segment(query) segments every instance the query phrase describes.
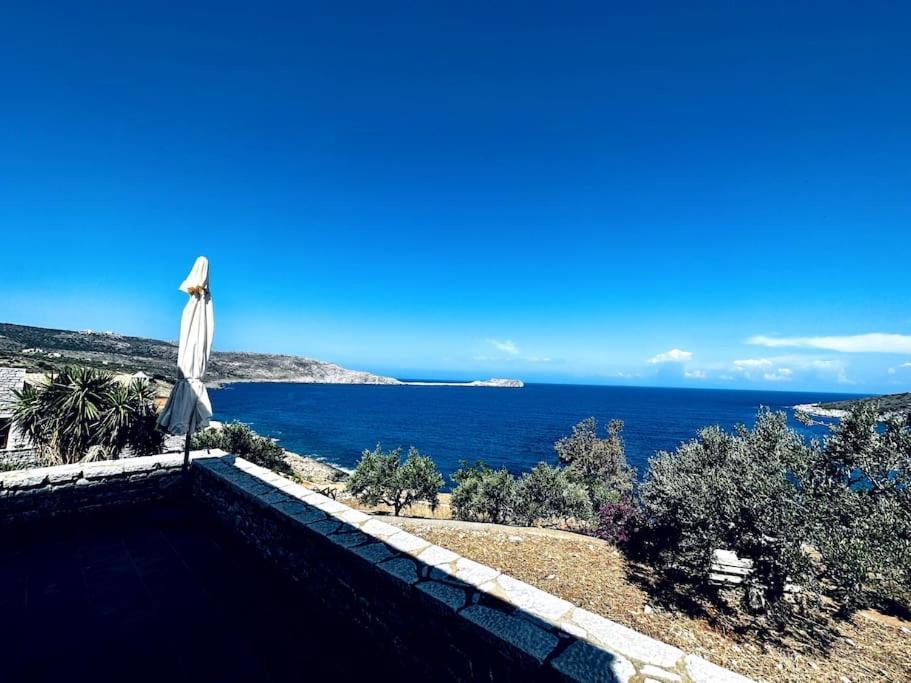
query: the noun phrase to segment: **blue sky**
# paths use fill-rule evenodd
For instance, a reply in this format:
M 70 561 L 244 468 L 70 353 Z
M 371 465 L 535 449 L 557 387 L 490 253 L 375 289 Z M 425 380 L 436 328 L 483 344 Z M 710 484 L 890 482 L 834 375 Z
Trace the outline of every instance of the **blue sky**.
M 0 277 L 0 320 L 174 338 L 182 299 L 176 287 L 198 253 L 210 258 L 217 319 L 216 348 L 296 353 L 399 376 L 454 377 L 519 376 L 525 380 L 894 392 L 911 387 L 911 308 L 908 297 L 908 265 L 911 254 L 911 54 L 906 33 L 911 14 L 897 3 L 625 3 L 172 3 L 5 3 L 0 33 L 0 217 L 4 254 Z

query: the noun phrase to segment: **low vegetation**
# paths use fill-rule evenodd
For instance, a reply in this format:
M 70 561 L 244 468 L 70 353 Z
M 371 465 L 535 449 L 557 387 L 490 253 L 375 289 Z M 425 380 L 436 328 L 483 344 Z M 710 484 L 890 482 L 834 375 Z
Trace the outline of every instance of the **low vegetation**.
M 515 520 L 518 501 L 515 478 L 504 468 L 491 470 L 482 460 L 472 465 L 463 461 L 459 470 L 454 473 L 452 477 L 456 485 L 451 495 L 451 505 L 454 516 L 458 519 L 480 521 L 501 524 L 510 524 Z
M 767 633 L 793 626 L 812 639 L 826 636 L 820 626 L 828 617 L 846 618 L 863 607 L 911 607 L 911 428 L 907 417 L 894 416 L 877 426 L 881 408 L 872 402 L 855 405 L 826 439 L 808 441 L 788 426 L 785 414 L 761 410 L 752 429 L 740 426 L 731 432 L 713 426 L 702 430 L 696 438 L 651 459 L 639 488 L 624 455 L 620 422 L 609 422 L 605 435 L 599 435 L 594 420 L 584 420 L 555 445 L 558 465 L 542 463 L 517 479 L 504 470 L 491 470 L 483 463 L 463 464 L 454 477 L 452 512 L 457 519 L 521 525 L 555 526 L 589 532 L 620 547 L 630 558 L 651 567 L 666 579 L 656 588 L 679 605 L 712 604 L 712 611 L 738 616 L 738 623 Z M 730 551 L 749 568 L 736 584 L 711 581 L 714 551 Z
M 384 504 L 392 507 L 395 515 L 400 515 L 402 510 L 419 501 L 426 501 L 433 510 L 438 505 L 439 490 L 443 485 L 443 478 L 430 457 L 420 454 L 416 448 L 411 447 L 403 461 L 401 455 L 401 448 L 386 452 L 378 444 L 374 450 L 365 450 L 353 473 L 347 483 L 346 491 L 366 505 Z
M 217 448 L 283 474 L 291 474 L 291 467 L 286 461 L 284 450 L 271 439 L 257 435 L 249 426 L 235 422 L 224 425 L 221 429 L 209 428 L 195 434 L 192 439 L 191 446 L 195 449 L 206 449 Z
M 599 511 L 608 506 L 624 504 L 631 498 L 636 475 L 626 460 L 621 434 L 623 424 L 618 419 L 609 423 L 604 436 L 599 436 L 597 422 L 591 417 L 574 426 L 571 433 L 554 444 L 558 465 L 540 463 L 517 479 L 505 469 L 491 471 L 482 461 L 470 466 L 466 462 L 453 476 L 456 485 L 452 493 L 453 514 L 458 519 L 469 521 L 487 521 L 518 525 L 559 526 L 591 531 L 597 527 Z
M 59 372 L 46 376 L 46 381 L 38 385 L 27 385 L 17 393 L 13 406 L 13 418 L 35 446 L 41 459 L 49 464 L 62 464 L 101 459 L 117 458 L 126 448 L 136 455 L 146 455 L 159 452 L 165 435 L 156 425 L 154 393 L 145 381 L 135 380 L 127 384 L 120 383 L 106 372 L 84 367 L 66 367 Z

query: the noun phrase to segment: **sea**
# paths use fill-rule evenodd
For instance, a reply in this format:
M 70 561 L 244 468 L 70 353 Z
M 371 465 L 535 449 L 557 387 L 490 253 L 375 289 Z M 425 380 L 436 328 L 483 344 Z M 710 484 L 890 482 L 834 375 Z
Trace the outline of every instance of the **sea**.
M 244 422 L 261 435 L 272 437 L 287 450 L 314 457 L 345 469 L 353 469 L 363 451 L 379 444 L 388 449 L 413 447 L 432 457 L 448 483 L 461 461 L 485 460 L 492 468 L 504 467 L 516 475 L 527 471 L 539 462 L 556 462 L 553 444 L 583 418 L 595 417 L 603 427 L 609 419 L 622 419 L 627 458 L 640 474 L 656 451 L 673 449 L 682 442 L 694 438 L 700 428 L 713 424 L 729 429 L 738 424 L 752 425 L 760 406 L 787 412 L 791 425 L 806 435 L 824 436 L 827 427 L 805 427 L 794 420 L 793 405 L 851 398 L 847 394 L 544 384 L 529 384 L 520 389 L 438 386 L 334 385 L 283 383 L 236 383 L 209 391 L 215 420 Z

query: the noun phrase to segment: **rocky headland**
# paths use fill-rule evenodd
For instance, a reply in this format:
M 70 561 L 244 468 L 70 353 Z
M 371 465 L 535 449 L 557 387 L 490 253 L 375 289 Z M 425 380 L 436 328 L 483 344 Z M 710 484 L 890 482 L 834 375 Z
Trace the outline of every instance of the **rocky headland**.
M 868 404 L 875 404 L 879 410 L 881 419 L 885 419 L 891 416 L 911 414 L 911 392 L 900 393 L 860 398 L 832 402 L 795 405 L 794 409 L 805 414 L 820 417 L 835 418 L 839 419 L 845 416 L 854 406 Z

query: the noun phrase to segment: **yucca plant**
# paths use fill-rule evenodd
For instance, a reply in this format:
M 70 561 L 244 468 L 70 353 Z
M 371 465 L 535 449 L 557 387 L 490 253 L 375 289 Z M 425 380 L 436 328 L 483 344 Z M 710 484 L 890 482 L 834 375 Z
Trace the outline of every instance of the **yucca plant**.
M 17 393 L 13 408 L 14 419 L 31 440 L 45 461 L 52 464 L 69 463 L 95 459 L 116 458 L 128 446 L 138 455 L 157 452 L 164 436 L 156 426 L 152 390 L 145 381 L 135 381 L 128 385 L 121 384 L 102 371 L 84 367 L 67 367 L 56 374 L 47 376 L 45 383 L 37 386 L 28 385 Z
M 114 382 L 108 394 L 109 405 L 102 418 L 100 426 L 104 445 L 109 452 L 119 453 L 128 446 L 139 456 L 157 452 L 161 444 L 161 433 L 156 426 L 156 413 L 154 407 L 155 390 L 144 380 L 135 380 L 127 385 Z

